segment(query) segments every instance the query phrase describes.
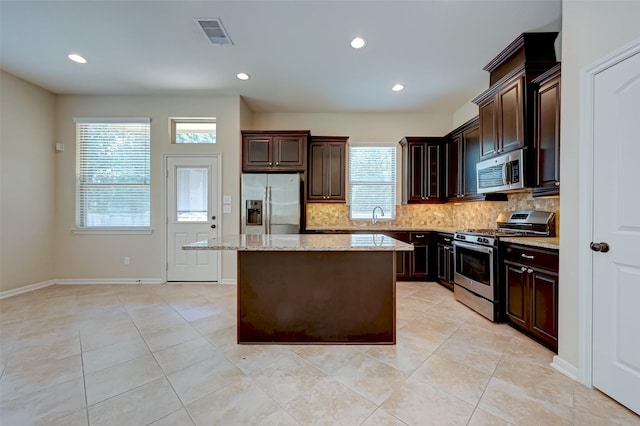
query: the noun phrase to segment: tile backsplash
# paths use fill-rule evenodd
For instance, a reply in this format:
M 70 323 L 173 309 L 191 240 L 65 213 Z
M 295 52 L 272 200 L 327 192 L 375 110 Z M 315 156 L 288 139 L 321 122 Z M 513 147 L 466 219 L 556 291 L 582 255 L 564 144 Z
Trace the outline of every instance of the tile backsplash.
M 476 202 L 433 204 L 412 204 L 396 206 L 396 219 L 388 223 L 389 227 L 406 228 L 418 228 L 423 226 L 467 228 L 494 228 L 497 216 L 503 211 L 526 210 L 539 210 L 556 212 L 556 226 L 559 227 L 560 198 L 532 198 L 532 190 L 526 190 L 521 192 L 509 193 L 507 202 L 490 202 L 486 201 Z M 370 225 L 370 221 L 349 221 L 349 206 L 345 204 L 332 204 L 310 203 L 307 206 L 307 227 L 334 228 L 334 229 L 360 227 L 365 228 Z M 559 236 L 559 228 L 555 231 Z

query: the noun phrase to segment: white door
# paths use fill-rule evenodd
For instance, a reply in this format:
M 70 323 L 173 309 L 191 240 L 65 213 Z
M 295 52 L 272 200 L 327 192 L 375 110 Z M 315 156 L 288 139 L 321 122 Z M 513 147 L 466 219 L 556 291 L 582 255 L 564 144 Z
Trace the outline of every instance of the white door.
M 220 252 L 207 250 L 187 251 L 180 248 L 185 244 L 217 237 L 219 219 L 218 204 L 219 156 L 167 156 L 166 162 L 167 190 L 167 281 L 218 281 Z
M 636 49 L 636 53 L 597 74 L 594 81 L 594 100 L 593 235 L 594 243 L 608 243 L 609 251 L 600 246 L 592 246 L 593 255 L 593 386 L 640 414 L 640 315 L 638 307 L 640 300 L 640 178 L 640 140 L 638 128 L 640 121 L 640 52 Z

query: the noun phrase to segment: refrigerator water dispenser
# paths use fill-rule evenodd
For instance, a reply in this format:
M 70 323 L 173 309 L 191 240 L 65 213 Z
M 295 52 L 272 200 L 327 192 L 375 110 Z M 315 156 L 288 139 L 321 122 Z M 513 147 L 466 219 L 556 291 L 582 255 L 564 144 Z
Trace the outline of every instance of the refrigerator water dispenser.
M 262 200 L 246 200 L 246 225 L 255 226 L 262 226 Z

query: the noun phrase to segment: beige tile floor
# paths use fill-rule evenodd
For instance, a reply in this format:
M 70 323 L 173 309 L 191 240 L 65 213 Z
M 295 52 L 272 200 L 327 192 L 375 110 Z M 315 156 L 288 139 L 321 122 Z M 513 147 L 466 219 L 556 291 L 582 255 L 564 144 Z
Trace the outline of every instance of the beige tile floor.
M 311 425 L 640 425 L 640 418 L 597 391 L 576 383 L 549 367 L 553 353 L 505 325 L 491 323 L 454 300 L 450 291 L 429 282 L 397 283 L 398 344 L 394 346 L 278 345 L 240 346 L 235 343 L 235 286 L 213 285 L 158 285 L 136 286 L 58 285 L 0 301 L 0 422 L 1 426 L 44 425 Z

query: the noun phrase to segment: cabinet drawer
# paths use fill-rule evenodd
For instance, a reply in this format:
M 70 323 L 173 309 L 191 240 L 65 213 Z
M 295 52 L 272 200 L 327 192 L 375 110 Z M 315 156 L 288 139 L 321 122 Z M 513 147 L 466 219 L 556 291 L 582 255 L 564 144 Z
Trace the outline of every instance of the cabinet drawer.
M 533 247 L 522 246 L 520 245 L 505 244 L 504 249 L 504 260 L 515 262 L 529 266 L 546 269 L 557 273 L 558 269 L 559 257 L 557 251 L 540 249 Z
M 428 243 L 429 239 L 429 232 L 410 232 L 409 235 L 409 242 L 414 243 L 418 243 L 422 242 L 424 243 Z

